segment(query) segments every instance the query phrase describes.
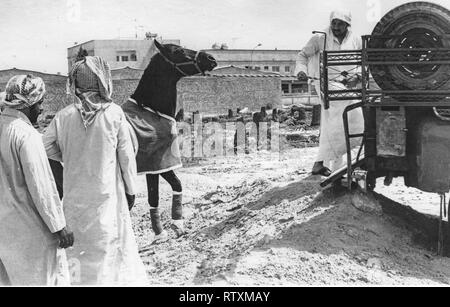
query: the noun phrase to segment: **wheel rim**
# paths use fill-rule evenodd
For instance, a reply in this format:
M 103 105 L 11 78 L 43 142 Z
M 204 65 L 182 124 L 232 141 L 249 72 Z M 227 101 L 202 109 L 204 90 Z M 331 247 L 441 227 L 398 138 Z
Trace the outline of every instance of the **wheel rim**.
M 423 28 L 415 28 L 404 33 L 404 37 L 397 44 L 397 48 L 411 49 L 413 50 L 405 56 L 407 60 L 423 62 L 427 62 L 433 60 L 433 56 L 431 51 L 413 51 L 416 48 L 443 48 L 443 43 L 439 36 L 431 30 Z M 397 67 L 399 71 L 406 76 L 413 79 L 424 79 L 429 77 L 438 71 L 441 65 L 398 65 Z

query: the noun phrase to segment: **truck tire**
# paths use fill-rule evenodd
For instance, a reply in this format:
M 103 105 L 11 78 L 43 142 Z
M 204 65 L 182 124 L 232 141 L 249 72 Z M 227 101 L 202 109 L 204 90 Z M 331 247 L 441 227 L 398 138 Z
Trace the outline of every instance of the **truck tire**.
M 370 48 L 410 48 L 412 51 L 406 57 L 423 61 L 427 61 L 431 60 L 430 55 L 427 51 L 414 51 L 414 48 L 450 48 L 450 36 L 443 36 L 450 31 L 450 11 L 443 7 L 436 4 L 425 2 L 412 2 L 397 7 L 386 14 L 380 21 L 373 30 L 372 35 L 382 36 L 391 35 L 402 35 L 402 38 L 392 38 L 386 39 L 378 38 L 372 38 L 367 46 Z M 435 65 L 434 64 L 417 66 L 411 65 L 370 65 L 370 70 L 374 79 L 381 89 L 386 90 L 445 90 L 450 89 L 450 65 L 443 64 Z M 439 99 L 439 97 L 434 97 L 434 100 Z

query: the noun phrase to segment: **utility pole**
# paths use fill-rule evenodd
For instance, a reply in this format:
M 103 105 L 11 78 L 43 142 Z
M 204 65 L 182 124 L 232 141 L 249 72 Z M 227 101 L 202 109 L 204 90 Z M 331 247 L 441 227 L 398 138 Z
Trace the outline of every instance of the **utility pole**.
M 253 68 L 253 54 L 256 48 L 260 47 L 261 46 L 263 45 L 260 43 L 259 43 L 252 49 L 251 54 L 250 64 Z

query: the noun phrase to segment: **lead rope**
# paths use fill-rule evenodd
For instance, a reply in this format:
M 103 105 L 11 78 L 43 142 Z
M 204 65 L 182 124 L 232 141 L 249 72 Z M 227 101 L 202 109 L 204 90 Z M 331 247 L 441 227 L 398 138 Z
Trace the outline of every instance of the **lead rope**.
M 189 65 L 193 65 L 200 74 L 205 75 L 205 74 L 200 68 L 198 64 L 198 57 L 200 53 L 200 51 L 197 51 L 195 58 L 189 61 L 181 63 L 177 63 L 173 62 L 166 57 L 163 53 L 159 52 L 159 53 L 164 60 L 170 64 L 170 65 L 184 76 L 186 76 L 184 77 L 190 76 L 184 72 L 180 67 L 180 66 Z

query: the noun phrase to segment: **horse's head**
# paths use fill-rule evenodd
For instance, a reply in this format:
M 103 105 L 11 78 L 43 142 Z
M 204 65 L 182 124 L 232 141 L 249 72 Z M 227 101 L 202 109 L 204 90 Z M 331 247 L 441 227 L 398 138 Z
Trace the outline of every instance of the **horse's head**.
M 145 70 L 134 93 L 131 97 L 140 105 L 144 105 L 169 116 L 175 117 L 177 92 L 176 85 L 179 80 L 183 77 L 199 74 L 203 74 L 207 71 L 210 71 L 217 66 L 216 60 L 210 55 L 201 51 L 195 51 L 183 48 L 177 45 L 169 44 L 161 44 L 155 40 L 154 43 L 160 52 L 153 56 L 149 64 Z
M 161 44 L 155 40 L 154 42 L 164 60 L 175 69 L 176 69 L 181 76 L 189 76 L 201 73 L 202 75 L 207 71 L 213 70 L 217 65 L 217 63 L 213 56 L 205 52 L 201 51 L 196 51 L 180 47 L 180 46 L 172 44 Z

